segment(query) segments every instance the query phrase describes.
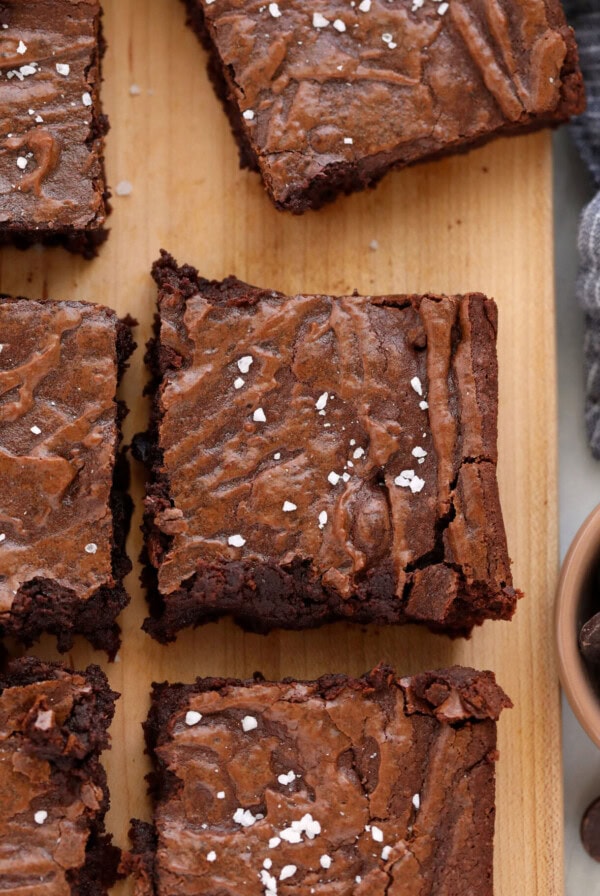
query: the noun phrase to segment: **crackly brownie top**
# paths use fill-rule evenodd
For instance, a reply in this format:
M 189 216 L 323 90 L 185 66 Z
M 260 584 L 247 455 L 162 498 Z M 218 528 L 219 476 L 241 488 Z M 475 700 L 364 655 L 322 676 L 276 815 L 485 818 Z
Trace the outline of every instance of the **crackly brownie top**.
M 291 893 L 378 895 L 396 891 L 410 894 L 490 893 L 494 797 L 495 719 L 509 702 L 490 674 L 459 668 L 397 680 L 389 670 L 379 669 L 359 681 L 336 675 L 310 683 L 197 681 L 196 686 L 157 686 L 147 730 L 163 775 L 155 817 L 158 839 L 155 873 L 159 896 L 230 892 L 252 896 Z
M 35 579 L 49 580 L 73 591 L 84 600 L 104 584 L 112 584 L 111 551 L 113 527 L 109 503 L 117 435 L 115 395 L 117 382 L 116 333 L 118 322 L 114 311 L 98 306 L 79 303 L 0 299 L 0 614 L 9 611 L 19 588 Z
M 41 896 L 73 896 L 71 871 L 83 867 L 91 820 L 100 810 L 105 801 L 100 775 L 85 763 L 106 745 L 106 726 L 112 713 L 112 695 L 100 670 L 93 666 L 92 680 L 86 675 L 68 672 L 57 667 L 27 660 L 14 663 L 15 680 L 0 680 L 0 876 L 4 886 L 12 893 L 35 893 Z M 106 691 L 105 717 L 101 717 L 97 696 L 97 687 Z M 48 680 L 38 680 L 44 673 Z
M 495 348 L 496 305 L 481 295 L 441 296 L 333 297 L 321 295 L 286 297 L 230 279 L 217 284 L 199 279 L 189 267 L 175 272 L 156 266 L 161 317 L 160 340 L 164 374 L 159 394 L 159 447 L 172 505 L 155 514 L 154 524 L 171 539 L 158 571 L 161 593 L 169 595 L 191 576 L 200 562 L 243 560 L 284 565 L 307 559 L 323 584 L 347 598 L 367 573 L 392 559 L 395 593 L 402 596 L 407 577 L 422 563 L 447 563 L 451 577 L 459 566 L 468 580 L 497 584 L 511 580 L 496 490 L 489 488 L 490 478 L 495 484 L 497 372 Z
M 245 129 L 264 175 L 277 201 L 282 201 L 329 166 L 371 158 L 394 152 L 400 146 L 403 162 L 491 133 L 505 124 L 527 123 L 531 118 L 580 111 L 581 88 L 578 74 L 573 110 L 560 108 L 565 96 L 561 73 L 572 39 L 566 27 L 560 4 L 554 0 L 447 0 L 355 0 L 282 0 L 278 4 L 259 0 L 195 0 L 204 11 L 209 33 L 221 58 L 230 89 L 242 111 Z
M 82 228 L 102 225 L 105 216 L 103 196 L 104 186 L 100 162 L 101 142 L 94 117 L 94 108 L 97 104 L 99 3 L 95 0 L 0 0 L 0 226 L 28 229 Z

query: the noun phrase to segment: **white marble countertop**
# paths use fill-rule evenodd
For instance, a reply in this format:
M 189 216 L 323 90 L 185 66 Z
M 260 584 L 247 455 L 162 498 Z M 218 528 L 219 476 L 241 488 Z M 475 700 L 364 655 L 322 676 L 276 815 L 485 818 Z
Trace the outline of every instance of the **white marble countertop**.
M 555 199 L 556 293 L 559 400 L 559 506 L 561 560 L 580 525 L 588 514 L 600 501 L 600 462 L 593 459 L 587 445 L 583 413 L 584 397 L 582 348 L 583 334 L 583 315 L 577 304 L 575 296 L 575 282 L 578 261 L 576 243 L 578 219 L 583 206 L 594 193 L 567 130 L 563 129 L 555 137 L 554 177 Z M 565 795 L 565 842 L 566 896 L 600 896 L 600 865 L 588 857 L 581 845 L 578 831 L 581 815 L 591 799 L 600 795 L 600 752 L 581 728 L 563 696 L 563 752 Z

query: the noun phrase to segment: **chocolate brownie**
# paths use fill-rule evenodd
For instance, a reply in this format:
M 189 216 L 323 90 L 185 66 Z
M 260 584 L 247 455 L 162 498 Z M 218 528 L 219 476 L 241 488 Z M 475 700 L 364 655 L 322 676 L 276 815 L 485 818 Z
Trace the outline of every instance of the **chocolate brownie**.
M 97 0 L 0 0 L 0 243 L 12 243 L 24 248 L 35 242 L 64 245 L 68 249 L 91 258 L 107 235 L 103 227 L 109 210 L 103 160 L 104 136 L 108 128 L 107 118 L 102 114 L 99 91 L 101 78 L 100 66 L 104 45 L 101 30 L 101 6 Z
M 157 770 L 151 779 L 156 803 L 153 826 L 133 823 L 134 854 L 126 861 L 138 878 L 139 896 L 196 896 L 200 894 L 243 893 L 252 896 L 295 893 L 372 895 L 408 893 L 420 896 L 492 896 L 496 739 L 496 721 L 503 707 L 512 705 L 490 673 L 457 667 L 398 680 L 390 669 L 381 667 L 357 681 L 339 674 L 311 682 L 277 682 L 198 679 L 194 686 L 156 684 L 145 735 Z
M 389 169 L 472 148 L 498 135 L 519 133 L 562 122 L 584 109 L 584 92 L 573 31 L 567 26 L 559 0 L 500 0 L 491 4 L 475 0 L 363 0 L 350 3 L 345 0 L 287 0 L 271 3 L 260 0 L 185 0 L 189 22 L 209 52 L 209 73 L 227 112 L 240 148 L 241 165 L 259 171 L 276 207 L 298 213 L 320 206 L 342 192 L 349 193 L 375 184 Z
M 286 296 L 229 278 L 221 282 L 204 280 L 192 267 L 180 267 L 166 252 L 153 268 L 159 291 L 159 325 L 148 357 L 154 373 L 154 411 L 149 441 L 140 445 L 153 469 L 146 500 L 145 528 L 152 615 L 144 627 L 161 641 L 171 640 L 178 629 L 230 614 L 249 629 L 305 628 L 337 619 L 383 623 L 423 622 L 435 630 L 462 635 L 487 618 L 510 619 L 516 604 L 496 479 L 497 404 L 496 305 L 484 296 Z
M 119 450 L 121 420 L 126 410 L 115 398 L 118 381 L 133 347 L 130 327 L 106 307 L 78 302 L 42 302 L 0 296 L 0 635 L 14 635 L 28 645 L 43 632 L 57 634 L 59 650 L 69 650 L 75 633 L 84 634 L 93 645 L 113 655 L 119 646 L 119 630 L 114 619 L 129 600 L 121 582 L 132 567 L 124 552 L 132 502 L 127 495 L 128 465 Z
M 104 673 L 96 666 L 89 666 L 85 672 L 71 672 L 59 664 L 25 658 L 12 663 L 0 678 L 0 877 L 3 892 L 41 896 L 103 896 L 114 882 L 120 854 L 104 831 L 104 816 L 110 804 L 105 772 L 98 758 L 109 742 L 107 731 L 113 716 L 116 694 L 111 691 Z

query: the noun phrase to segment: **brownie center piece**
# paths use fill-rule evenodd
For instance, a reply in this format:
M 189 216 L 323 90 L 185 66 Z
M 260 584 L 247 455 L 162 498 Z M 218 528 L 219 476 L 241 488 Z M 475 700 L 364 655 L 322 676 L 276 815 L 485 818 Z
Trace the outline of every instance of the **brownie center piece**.
M 275 294 L 239 306 L 211 304 L 201 294 L 188 298 L 183 319 L 189 362 L 167 374 L 161 396 L 160 440 L 174 504 L 159 521 L 174 538 L 159 571 L 159 587 L 168 594 L 194 573 L 198 560 L 247 559 L 266 561 L 275 554 L 283 565 L 309 558 L 324 584 L 344 596 L 351 594 L 356 578 L 391 556 L 394 565 L 397 593 L 401 595 L 406 567 L 435 549 L 437 521 L 449 511 L 449 493 L 460 448 L 450 409 L 459 401 L 457 385 L 462 382 L 462 421 L 472 423 L 474 455 L 482 455 L 482 422 L 472 389 L 472 373 L 453 347 L 453 329 L 468 312 L 468 299 L 434 299 L 304 296 L 283 298 Z M 427 395 L 428 367 L 453 374 Z M 162 342 L 175 348 L 178 338 L 166 321 L 161 334 Z

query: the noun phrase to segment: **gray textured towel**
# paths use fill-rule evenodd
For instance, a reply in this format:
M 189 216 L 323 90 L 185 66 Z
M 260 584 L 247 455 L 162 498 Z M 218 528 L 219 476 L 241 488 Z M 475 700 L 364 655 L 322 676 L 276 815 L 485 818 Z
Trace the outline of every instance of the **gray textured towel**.
M 586 330 L 584 348 L 586 371 L 586 421 L 591 449 L 595 457 L 600 459 L 600 192 L 584 211 L 581 220 L 579 236 L 580 268 L 577 289 L 579 300 L 586 314 Z M 585 79 L 588 104 L 587 111 L 571 124 L 573 134 L 582 156 L 589 168 L 596 183 L 600 188 L 600 0 L 570 0 L 565 4 L 571 24 L 575 27 L 580 53 L 581 65 Z
M 581 220 L 578 242 L 580 257 L 580 269 L 577 286 L 578 298 L 586 314 L 586 323 L 584 345 L 584 352 L 586 371 L 586 423 L 592 452 L 596 458 L 600 459 L 600 192 L 584 210 Z

